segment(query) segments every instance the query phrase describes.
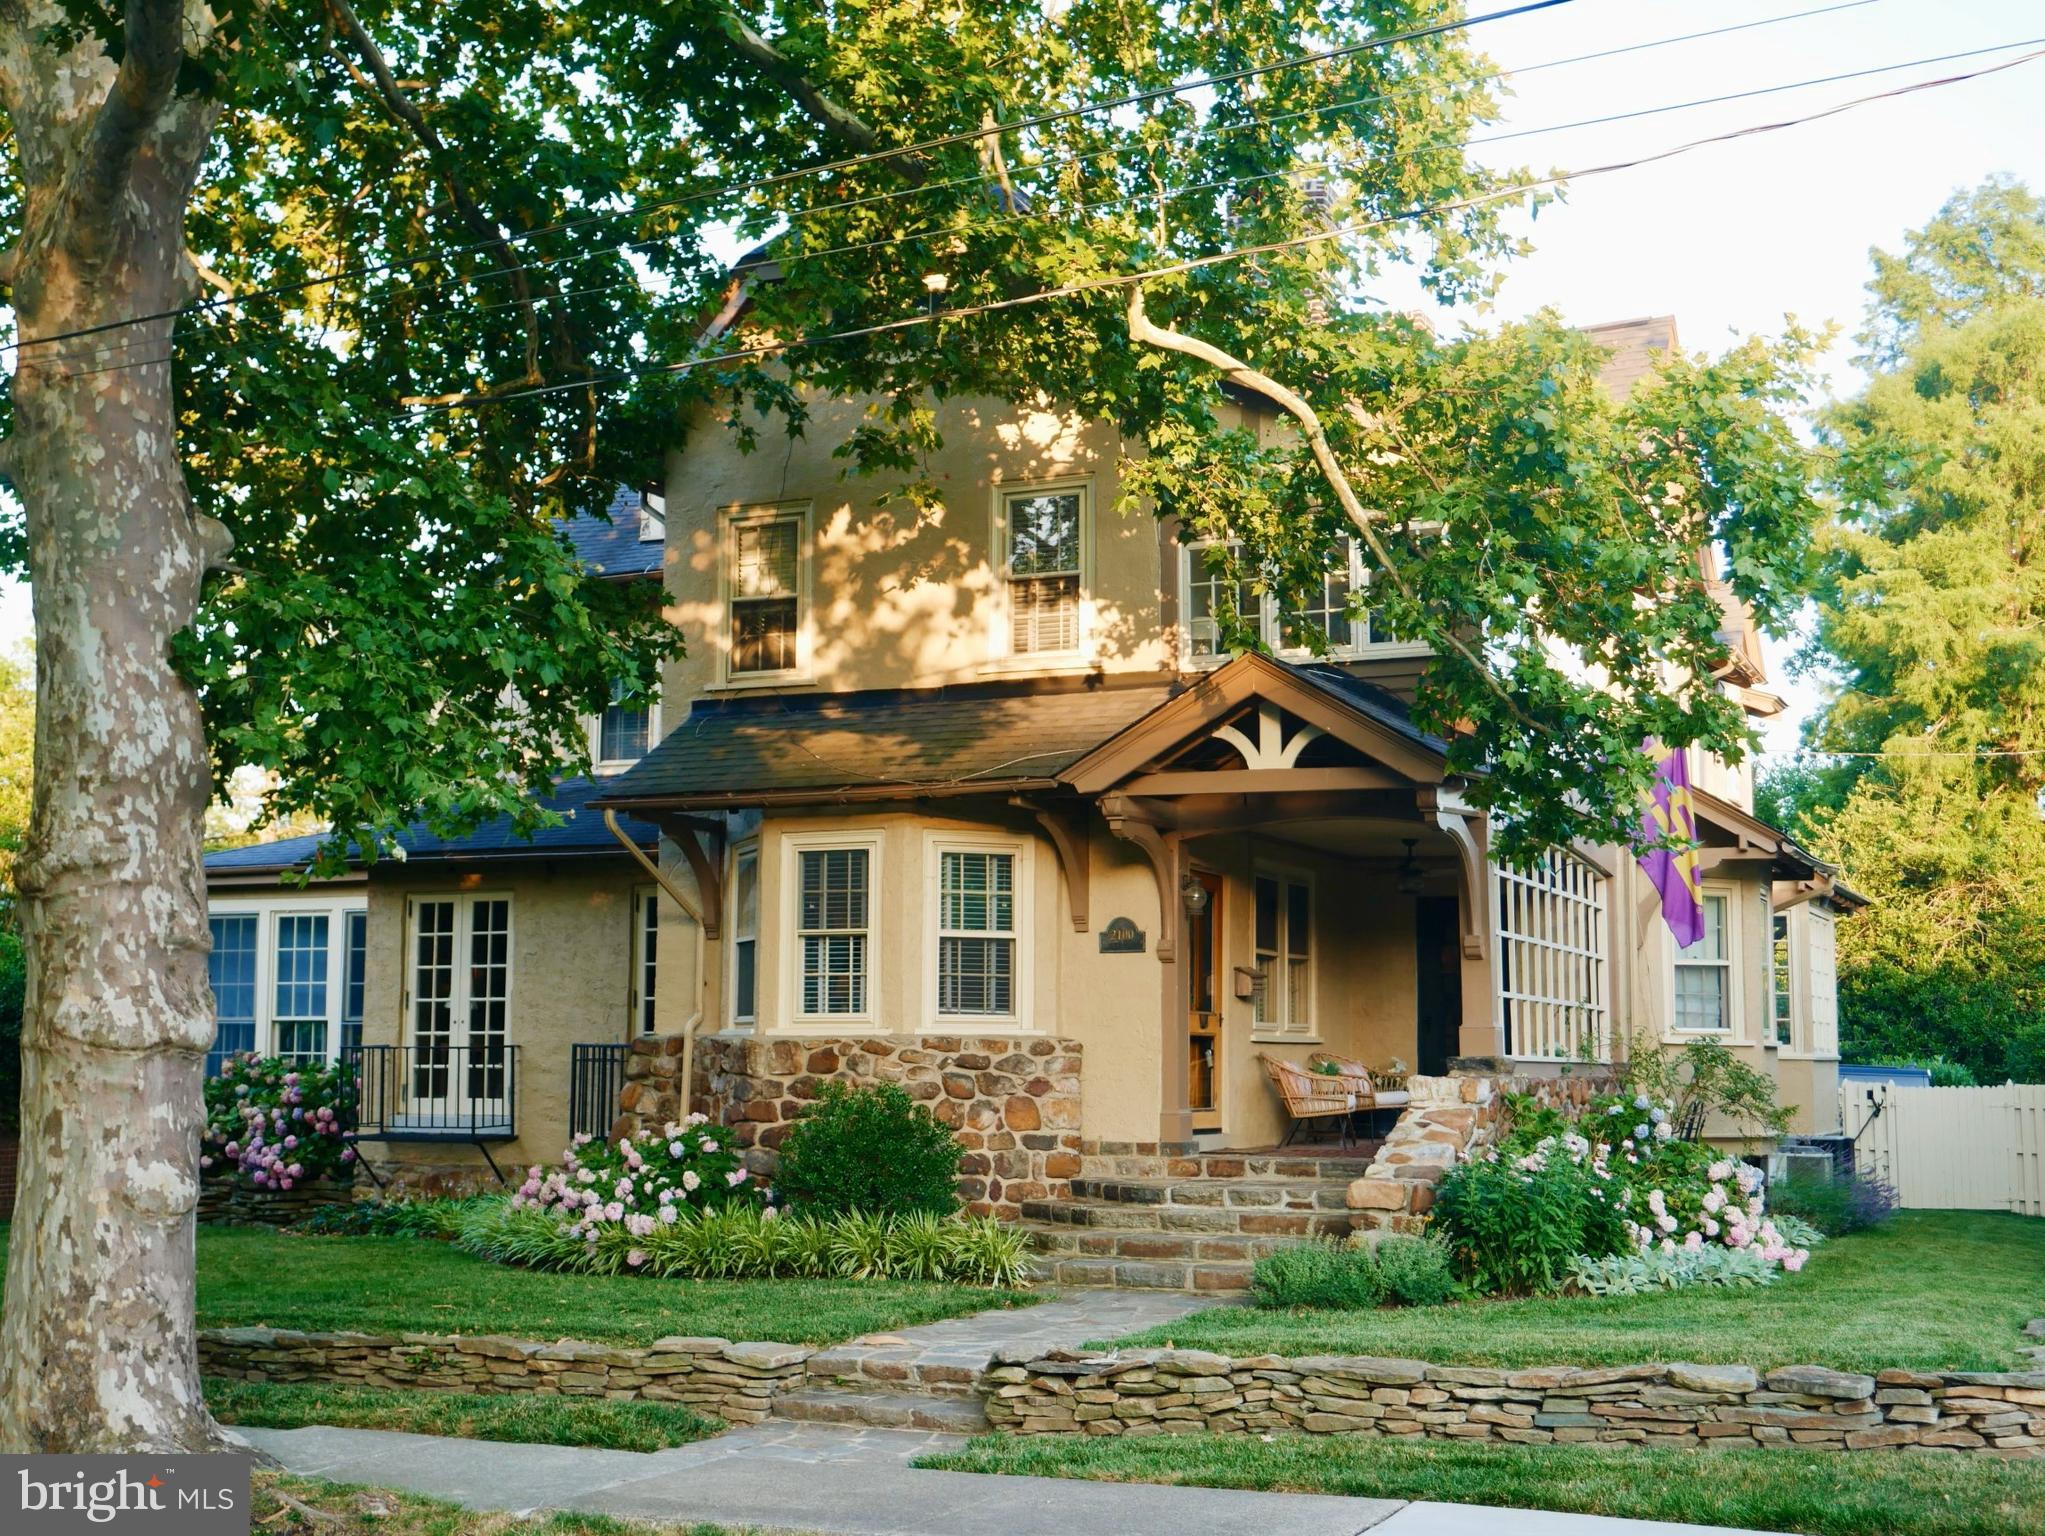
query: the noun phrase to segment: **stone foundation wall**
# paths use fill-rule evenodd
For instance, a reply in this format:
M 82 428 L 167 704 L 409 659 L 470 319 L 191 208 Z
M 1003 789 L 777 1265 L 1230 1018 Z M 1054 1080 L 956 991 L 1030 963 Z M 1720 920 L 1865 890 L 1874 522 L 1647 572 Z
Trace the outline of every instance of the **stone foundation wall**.
M 959 1194 L 972 1211 L 1014 1219 L 1024 1199 L 1066 1198 L 1080 1166 L 1081 1044 L 1074 1040 L 1047 1037 L 897 1036 L 779 1040 L 727 1035 L 696 1040 L 694 1107 L 730 1129 L 750 1169 L 771 1179 L 779 1146 L 791 1122 L 816 1100 L 825 1082 L 896 1082 L 952 1129 L 963 1148 Z M 635 1039 L 626 1063 L 617 1134 L 679 1119 L 680 1037 Z
M 295 1184 L 291 1190 L 254 1188 L 242 1184 L 239 1179 L 211 1178 L 202 1179 L 197 1207 L 197 1221 L 207 1224 L 281 1226 L 293 1224 L 320 1206 L 351 1203 L 355 1195 L 352 1184 L 323 1181 Z
M 422 1389 L 488 1394 L 524 1392 L 684 1403 L 731 1424 L 756 1424 L 768 1417 L 775 1393 L 803 1385 L 809 1348 L 773 1343 L 738 1343 L 718 1338 L 667 1337 L 645 1348 L 625 1348 L 575 1341 L 544 1343 L 496 1336 L 376 1335 L 239 1328 L 200 1331 L 199 1354 L 203 1374 L 257 1382 L 329 1381 L 364 1387 Z
M 1294 1432 L 1535 1444 L 1585 1442 L 1685 1447 L 1778 1445 L 1846 1451 L 1907 1449 L 1982 1452 L 2011 1458 L 2045 1455 L 2045 1373 L 1926 1373 L 1896 1370 L 1869 1376 L 1801 1365 L 1760 1375 L 1741 1365 L 1646 1364 L 1605 1368 L 1541 1367 L 1518 1370 L 1441 1366 L 1413 1360 L 1337 1357 L 1230 1357 L 1199 1351 L 1001 1353 L 981 1379 L 988 1418 L 997 1432 L 1122 1434 Z

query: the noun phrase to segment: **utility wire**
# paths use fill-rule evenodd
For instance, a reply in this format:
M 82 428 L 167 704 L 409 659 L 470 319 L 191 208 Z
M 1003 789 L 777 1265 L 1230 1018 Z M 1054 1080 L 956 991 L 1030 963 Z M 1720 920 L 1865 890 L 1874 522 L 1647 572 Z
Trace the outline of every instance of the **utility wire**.
M 1431 146 L 1433 153 L 1483 144 L 1569 131 L 1621 120 L 1631 120 L 1857 79 L 1930 64 L 1937 64 L 2045 43 L 2045 37 L 2013 41 L 1950 54 L 1923 57 L 1864 69 L 1685 101 Z M 1086 205 L 1089 213 L 1155 198 L 1167 202 L 1197 192 L 1226 188 L 1238 188 L 1319 169 L 1339 171 L 1360 168 L 1368 160 L 1354 157 L 1238 177 L 1216 178 L 1165 189 L 1161 193 L 1140 189 Z M 794 250 L 775 258 L 780 265 L 864 252 L 944 237 L 959 238 L 1009 227 L 998 219 L 965 226 L 946 226 L 835 246 Z M 1669 44 L 1867 4 L 1875 0 L 1851 0 L 1846 4 L 1634 45 L 1528 67 L 1518 73 Z M 639 279 L 632 279 L 553 295 L 541 294 L 531 302 L 537 303 L 645 287 Z M 505 268 L 496 273 L 445 280 L 388 296 L 385 303 L 467 282 L 478 282 L 519 269 Z M 68 361 L 110 356 L 132 342 L 88 352 L 60 354 L 58 359 Z M 535 262 L 525 270 L 565 261 L 585 261 L 613 253 L 608 250 Z M 468 314 L 479 314 L 524 304 L 525 300 L 506 300 L 469 307 Z M 666 244 L 666 236 L 617 247 L 618 252 Z M 1234 124 L 1213 131 L 1223 133 L 1237 131 L 1251 124 Z M 1304 116 L 1324 109 L 1308 108 L 1286 115 Z M 1120 150 L 1094 151 L 1088 158 Z M 1356 100 L 1385 100 L 1387 96 Z
M 434 403 L 416 402 L 402 409 L 467 409 L 640 378 L 680 374 L 699 368 L 847 340 L 861 339 L 1090 293 L 1114 290 L 1252 257 L 1296 250 L 1437 213 L 1469 209 L 1562 184 L 1659 163 L 1710 146 L 1785 130 L 1834 117 L 1870 104 L 1945 87 L 1996 74 L 2045 57 L 2042 49 L 1964 73 L 1916 82 L 1787 119 L 1749 125 L 1689 141 L 1653 153 L 1542 177 L 1460 199 L 1415 207 L 1396 214 L 1290 238 L 1216 252 L 1131 273 L 1082 280 L 1027 294 L 845 330 L 778 340 L 716 354 L 636 368 L 611 370 L 571 380 Z
M 14 350 L 92 335 L 121 327 L 194 314 L 382 273 L 437 255 L 440 260 L 623 218 L 646 215 L 700 202 L 743 195 L 819 176 L 1015 133 L 1291 70 L 1329 63 L 1410 41 L 1415 41 L 1568 4 L 1574 0 L 1526 0 L 1520 4 L 1470 17 L 1439 22 L 1330 49 L 1223 72 L 994 125 L 983 126 L 671 198 L 634 204 L 438 251 L 431 246 L 383 261 L 337 270 L 310 278 L 230 297 L 222 297 L 0 345 L 0 350 Z

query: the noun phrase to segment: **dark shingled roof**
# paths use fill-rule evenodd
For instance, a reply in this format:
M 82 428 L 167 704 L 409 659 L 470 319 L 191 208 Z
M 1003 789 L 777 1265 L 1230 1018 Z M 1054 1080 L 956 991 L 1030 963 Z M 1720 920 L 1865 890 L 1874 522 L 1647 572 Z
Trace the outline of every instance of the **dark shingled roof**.
M 640 763 L 605 786 L 599 801 L 629 804 L 669 801 L 744 804 L 764 796 L 821 800 L 890 790 L 931 793 L 1047 781 L 1181 692 L 1191 679 L 1049 690 L 1012 684 L 695 701 L 689 716 Z M 1432 753 L 1446 753 L 1446 743 L 1414 726 L 1398 696 L 1328 665 L 1292 667 L 1296 675 Z
M 588 777 L 564 780 L 541 804 L 566 818 L 561 825 L 541 829 L 528 840 L 514 835 L 509 816 L 490 819 L 462 838 L 440 838 L 416 822 L 398 836 L 408 860 L 462 860 L 493 857 L 586 856 L 623 852 L 605 824 L 601 810 L 587 807 L 601 785 Z M 204 861 L 207 874 L 223 876 L 298 869 L 311 859 L 324 838 L 316 834 L 207 853 Z M 637 843 L 648 850 L 657 846 L 659 833 L 650 825 L 621 815 L 621 825 Z
M 609 508 L 609 521 L 595 514 L 582 514 L 558 524 L 585 565 L 607 576 L 621 577 L 658 573 L 663 567 L 664 540 L 640 538 L 643 504 L 642 493 L 630 487 L 620 486 Z
M 992 685 L 696 701 L 689 714 L 643 761 L 607 785 L 603 799 L 627 803 L 679 796 L 744 803 L 748 795 L 807 791 L 825 800 L 837 793 L 896 786 L 929 791 L 1047 779 L 1170 698 L 1172 685 L 1156 683 L 1032 692 Z

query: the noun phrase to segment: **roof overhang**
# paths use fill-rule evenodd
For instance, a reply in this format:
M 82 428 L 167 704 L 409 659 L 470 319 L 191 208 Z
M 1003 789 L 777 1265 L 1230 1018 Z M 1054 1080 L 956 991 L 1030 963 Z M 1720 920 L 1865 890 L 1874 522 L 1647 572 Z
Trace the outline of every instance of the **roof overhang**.
M 1787 834 L 1721 798 L 1693 786 L 1690 794 L 1700 834 L 1699 872 L 1725 864 L 1763 864 L 1771 878 L 1771 902 L 1777 910 L 1820 899 L 1844 911 L 1855 911 L 1869 902 L 1838 878 L 1838 869 L 1802 847 Z

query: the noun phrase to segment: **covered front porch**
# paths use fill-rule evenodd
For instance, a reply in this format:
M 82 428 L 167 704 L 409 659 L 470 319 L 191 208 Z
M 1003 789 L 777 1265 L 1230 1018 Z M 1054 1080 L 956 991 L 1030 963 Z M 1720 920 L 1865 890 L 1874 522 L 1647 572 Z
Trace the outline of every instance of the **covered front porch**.
M 1297 1144 L 1343 1153 L 1348 1134 L 1366 1143 L 1394 1118 L 1405 1073 L 1443 1074 L 1460 1058 L 1498 1059 L 1504 1052 L 1495 999 L 1484 816 L 1464 799 L 1465 783 L 1446 768 L 1447 744 L 1416 730 L 1382 693 L 1333 668 L 1288 666 L 1252 656 L 1237 659 L 1096 749 L 1060 775 L 1073 795 L 1092 800 L 1111 835 L 1142 852 L 1156 884 L 1159 1033 L 1157 1158 Z M 1329 1113 L 1325 1096 L 1302 1125 L 1299 1071 L 1336 1087 L 1328 1072 L 1337 1062 L 1367 1069 L 1371 1081 L 1345 1080 L 1358 1105 L 1354 1117 Z M 1387 1091 L 1388 1103 L 1373 1110 L 1372 1089 Z

